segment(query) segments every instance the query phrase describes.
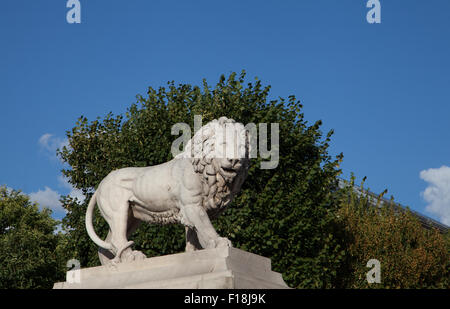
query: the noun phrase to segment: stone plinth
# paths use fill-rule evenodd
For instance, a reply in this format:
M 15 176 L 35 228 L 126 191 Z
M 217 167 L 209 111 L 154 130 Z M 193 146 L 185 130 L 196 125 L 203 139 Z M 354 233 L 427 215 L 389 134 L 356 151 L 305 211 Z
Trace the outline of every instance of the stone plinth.
M 223 248 L 208 249 L 150 258 L 139 261 L 118 264 L 114 266 L 102 266 L 83 269 L 79 270 L 80 278 L 79 283 L 60 282 L 54 284 L 54 289 L 90 289 L 95 288 L 100 289 L 117 288 L 140 289 L 224 289 L 282 289 L 289 288 L 283 280 L 281 274 L 271 270 L 271 259 L 234 248 L 223 247 Z

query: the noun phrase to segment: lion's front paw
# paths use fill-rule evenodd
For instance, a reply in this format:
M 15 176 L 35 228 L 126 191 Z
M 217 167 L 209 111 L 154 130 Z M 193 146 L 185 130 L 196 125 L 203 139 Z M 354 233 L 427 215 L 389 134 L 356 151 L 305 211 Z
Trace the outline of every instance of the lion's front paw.
M 216 241 L 216 247 L 232 247 L 232 245 L 231 241 L 227 238 L 223 237 L 219 237 Z

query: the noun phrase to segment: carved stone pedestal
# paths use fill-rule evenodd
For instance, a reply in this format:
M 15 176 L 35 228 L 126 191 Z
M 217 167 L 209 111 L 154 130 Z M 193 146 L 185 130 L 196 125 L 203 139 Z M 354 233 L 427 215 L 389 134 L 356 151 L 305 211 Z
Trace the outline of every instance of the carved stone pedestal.
M 90 289 L 94 288 L 103 289 L 111 288 L 146 289 L 282 289 L 289 288 L 283 280 L 281 274 L 271 270 L 271 263 L 270 259 L 234 248 L 219 248 L 202 250 L 150 258 L 144 260 L 125 263 L 121 263 L 115 266 L 102 266 L 83 269 L 79 270 L 79 283 L 61 282 L 55 284 L 53 289 Z

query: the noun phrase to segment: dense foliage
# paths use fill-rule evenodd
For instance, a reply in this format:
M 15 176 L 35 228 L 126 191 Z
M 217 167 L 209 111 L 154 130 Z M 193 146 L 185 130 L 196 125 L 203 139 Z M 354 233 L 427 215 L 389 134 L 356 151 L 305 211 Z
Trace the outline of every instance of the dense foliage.
M 233 72 L 228 78 L 222 76 L 213 90 L 204 80 L 202 88 L 185 84 L 175 86 L 174 81 L 156 90 L 149 86 L 146 97 L 137 95 L 137 103 L 132 105 L 125 114 L 116 116 L 109 114 L 104 118 L 91 121 L 84 117 L 80 117 L 75 127 L 67 133 L 70 147 L 66 147 L 60 153 L 60 158 L 71 167 L 63 171 L 75 187 L 84 191 L 89 198 L 103 177 L 115 169 L 131 166 L 146 166 L 158 164 L 173 159 L 169 148 L 177 136 L 171 135 L 171 127 L 176 123 L 185 122 L 193 128 L 194 115 L 202 115 L 204 125 L 209 121 L 225 115 L 242 123 L 280 123 L 279 166 L 274 169 L 260 169 L 261 158 L 253 159 L 247 180 L 233 204 L 214 224 L 221 235 L 229 238 L 236 247 L 271 258 L 274 270 L 282 273 L 287 283 L 294 287 L 333 287 L 343 254 L 331 231 L 333 216 L 338 204 L 332 193 L 335 189 L 341 155 L 334 159 L 328 155 L 327 150 L 332 131 L 324 137 L 319 129 L 321 121 L 308 125 L 301 110 L 302 106 L 293 95 L 286 99 L 268 100 L 270 86 L 263 87 L 260 81 L 245 83 L 245 72 L 238 76 Z M 84 216 L 88 198 L 83 204 L 66 197 L 63 203 L 68 212 L 64 220 L 72 246 L 66 250 L 81 261 L 82 267 L 97 265 L 96 247 L 85 232 Z M 184 229 L 178 225 L 160 227 L 143 223 L 134 236 L 135 248 L 142 250 L 148 257 L 184 251 Z M 97 213 L 94 224 L 98 234 L 104 237 L 107 231 L 106 223 Z
M 20 192 L 1 186 L 0 191 L 0 289 L 9 288 L 51 288 L 55 282 L 64 275 L 64 266 L 61 259 L 63 255 L 59 254 L 60 235 L 54 233 L 57 222 L 50 217 L 51 213 L 49 209 L 44 209 L 40 212 L 36 203 L 31 203 L 28 197 Z
M 450 235 L 443 235 L 436 229 L 429 230 L 424 228 L 419 221 L 408 209 L 404 209 L 395 204 L 393 200 L 382 203 L 382 193 L 376 200 L 367 195 L 360 196 L 355 190 L 348 190 L 348 194 L 342 196 L 341 208 L 338 213 L 347 250 L 347 259 L 346 273 L 342 274 L 345 281 L 344 286 L 350 288 L 450 288 Z M 366 267 L 366 263 L 371 259 L 376 259 L 380 261 L 381 271 L 381 283 L 368 283 L 366 279 L 366 273 L 371 269 Z M 360 188 L 363 190 L 363 183 Z

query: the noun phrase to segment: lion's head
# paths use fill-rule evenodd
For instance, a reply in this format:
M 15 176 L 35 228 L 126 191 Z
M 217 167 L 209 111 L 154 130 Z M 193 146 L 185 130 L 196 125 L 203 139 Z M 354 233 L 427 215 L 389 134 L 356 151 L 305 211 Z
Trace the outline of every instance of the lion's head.
M 247 175 L 249 164 L 249 153 L 250 149 L 249 134 L 244 125 L 226 117 L 222 117 L 217 120 L 213 120 L 201 128 L 187 144 L 184 151 L 175 157 L 178 158 L 190 158 L 195 172 L 198 174 L 203 184 L 203 206 L 210 216 L 216 216 L 230 204 L 234 197 L 239 191 L 241 186 Z

